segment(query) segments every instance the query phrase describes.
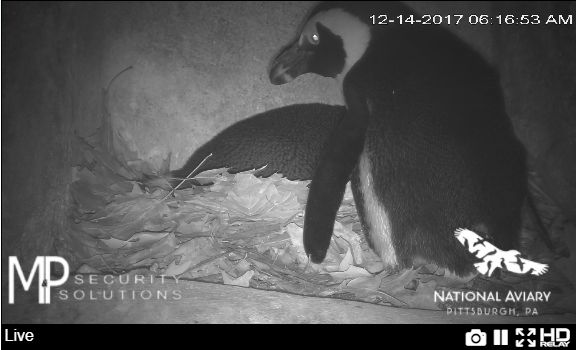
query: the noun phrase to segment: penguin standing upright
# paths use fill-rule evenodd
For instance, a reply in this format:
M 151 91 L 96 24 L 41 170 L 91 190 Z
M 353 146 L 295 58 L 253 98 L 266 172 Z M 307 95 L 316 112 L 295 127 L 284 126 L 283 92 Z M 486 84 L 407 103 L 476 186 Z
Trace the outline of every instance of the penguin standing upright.
M 504 250 L 515 244 L 521 225 L 521 209 L 527 193 L 525 151 L 515 136 L 506 114 L 497 74 L 476 52 L 443 27 L 417 24 L 372 24 L 371 16 L 386 15 L 389 19 L 417 14 L 399 2 L 329 2 L 318 5 L 307 17 L 295 41 L 283 49 L 273 61 L 269 72 L 272 84 L 285 84 L 301 74 L 310 72 L 340 80 L 348 115 L 334 130 L 313 177 L 305 215 L 304 246 L 312 261 L 318 263 L 324 259 L 329 245 L 336 213 L 347 181 L 351 177 L 354 196 L 362 224 L 372 246 L 388 267 L 408 267 L 431 262 L 460 276 L 472 273 L 474 259 L 454 237 L 454 231 L 461 227 L 475 230 Z
M 176 187 L 180 182 L 188 177 L 192 180 L 182 184 L 179 188 L 190 186 L 194 176 L 203 171 L 212 169 L 227 168 L 230 174 L 259 168 L 255 175 L 261 177 L 267 177 L 277 172 L 291 180 L 307 180 L 311 179 L 327 139 L 340 120 L 344 118 L 346 110 L 344 106 L 334 106 L 317 103 L 291 105 L 274 109 L 249 117 L 229 126 L 195 151 L 181 168 L 171 171 L 169 176 L 172 187 Z

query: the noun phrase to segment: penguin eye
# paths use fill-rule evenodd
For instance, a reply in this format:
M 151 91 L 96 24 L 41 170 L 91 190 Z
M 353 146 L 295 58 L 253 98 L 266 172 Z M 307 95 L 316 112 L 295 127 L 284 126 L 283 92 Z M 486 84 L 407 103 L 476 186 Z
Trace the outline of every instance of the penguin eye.
M 314 44 L 318 44 L 319 42 L 319 35 L 317 34 L 313 34 L 311 37 L 313 45 Z

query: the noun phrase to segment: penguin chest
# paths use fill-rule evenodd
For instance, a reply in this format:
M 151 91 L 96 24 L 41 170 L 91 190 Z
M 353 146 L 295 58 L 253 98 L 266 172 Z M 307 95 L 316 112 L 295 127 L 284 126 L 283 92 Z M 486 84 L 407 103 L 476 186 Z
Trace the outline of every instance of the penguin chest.
M 393 243 L 391 225 L 386 210 L 376 194 L 377 188 L 375 188 L 374 178 L 375 174 L 370 161 L 369 153 L 366 146 L 360 157 L 358 165 L 358 183 L 362 201 L 359 206 L 360 216 L 363 222 L 363 226 L 374 250 L 381 258 L 384 264 L 391 267 L 398 265 L 397 255 Z

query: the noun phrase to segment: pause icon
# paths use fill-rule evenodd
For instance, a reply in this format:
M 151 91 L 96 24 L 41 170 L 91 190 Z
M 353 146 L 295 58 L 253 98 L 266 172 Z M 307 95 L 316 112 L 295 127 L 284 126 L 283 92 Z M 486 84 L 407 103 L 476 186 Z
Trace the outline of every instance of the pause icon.
M 508 345 L 508 330 L 506 329 L 501 330 L 495 329 L 493 335 L 493 345 Z

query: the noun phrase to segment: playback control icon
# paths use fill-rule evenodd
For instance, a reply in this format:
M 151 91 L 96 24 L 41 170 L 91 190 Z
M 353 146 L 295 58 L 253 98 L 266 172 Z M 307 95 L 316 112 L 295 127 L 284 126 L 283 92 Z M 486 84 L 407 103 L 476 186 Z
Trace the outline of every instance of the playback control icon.
M 494 329 L 493 332 L 493 345 L 498 346 L 504 346 L 508 345 L 508 330 L 506 329 L 498 330 L 500 329 Z

